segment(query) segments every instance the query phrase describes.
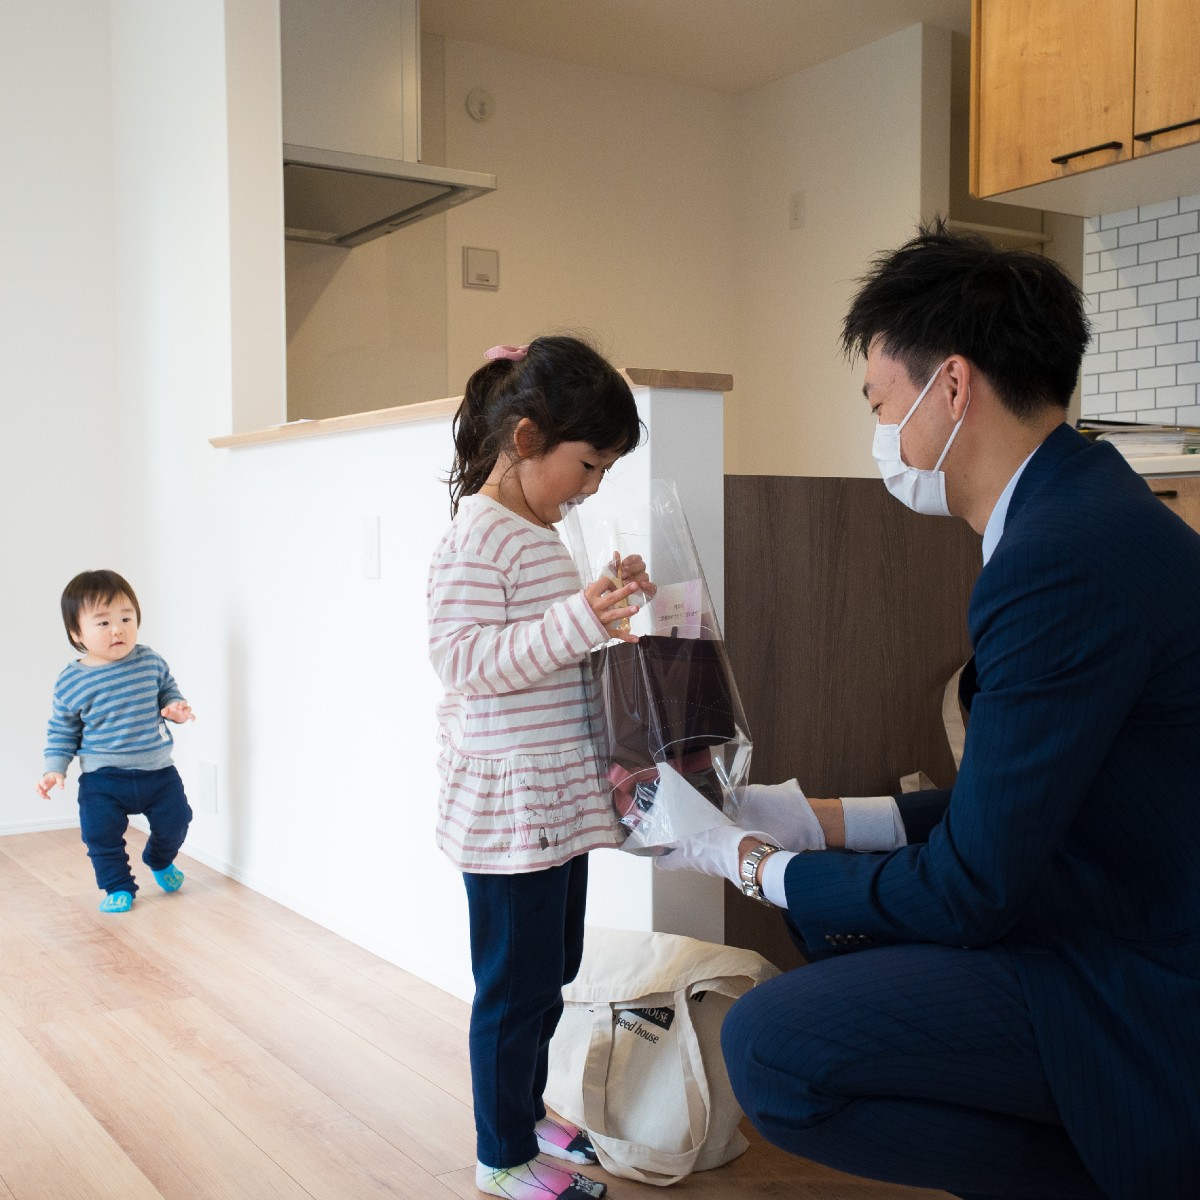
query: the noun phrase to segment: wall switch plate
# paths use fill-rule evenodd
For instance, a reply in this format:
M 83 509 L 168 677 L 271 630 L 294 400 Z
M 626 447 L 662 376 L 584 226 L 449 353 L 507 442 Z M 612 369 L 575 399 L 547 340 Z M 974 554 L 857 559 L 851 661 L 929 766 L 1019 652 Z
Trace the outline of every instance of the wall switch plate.
M 196 807 L 200 810 L 215 814 L 218 810 L 218 778 L 217 767 L 215 763 L 201 761 L 198 765 L 198 792 Z
M 463 287 L 499 290 L 499 255 L 497 250 L 463 246 Z
M 362 573 L 364 578 L 378 580 L 381 576 L 380 521 L 379 516 L 364 516 L 362 523 Z

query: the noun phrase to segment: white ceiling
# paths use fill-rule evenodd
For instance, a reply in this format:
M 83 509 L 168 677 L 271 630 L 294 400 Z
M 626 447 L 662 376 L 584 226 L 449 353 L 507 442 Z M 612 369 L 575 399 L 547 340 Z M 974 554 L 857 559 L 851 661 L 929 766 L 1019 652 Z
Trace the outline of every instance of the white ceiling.
M 422 28 L 425 32 L 502 47 L 567 62 L 650 76 L 736 94 L 788 75 L 884 37 L 914 23 L 925 22 L 969 34 L 970 0 L 420 0 Z

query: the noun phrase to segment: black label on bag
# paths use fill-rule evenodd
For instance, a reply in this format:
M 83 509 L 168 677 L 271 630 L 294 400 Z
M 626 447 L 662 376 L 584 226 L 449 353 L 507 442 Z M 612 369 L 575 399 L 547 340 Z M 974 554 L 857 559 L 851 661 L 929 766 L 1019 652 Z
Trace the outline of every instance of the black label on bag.
M 665 1031 L 671 1028 L 675 1014 L 673 1007 L 661 1007 L 630 1010 L 626 1010 L 631 1014 L 659 1027 Z

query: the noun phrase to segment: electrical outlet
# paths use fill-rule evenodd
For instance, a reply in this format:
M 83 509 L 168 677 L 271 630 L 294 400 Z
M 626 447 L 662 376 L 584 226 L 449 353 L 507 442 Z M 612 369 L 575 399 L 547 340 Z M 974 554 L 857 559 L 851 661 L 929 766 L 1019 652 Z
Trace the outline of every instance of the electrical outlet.
M 804 227 L 805 221 L 805 190 L 796 190 L 789 195 L 789 228 L 796 229 Z
M 200 810 L 215 814 L 218 810 L 218 774 L 216 764 L 202 761 L 199 765 L 198 792 L 196 807 Z

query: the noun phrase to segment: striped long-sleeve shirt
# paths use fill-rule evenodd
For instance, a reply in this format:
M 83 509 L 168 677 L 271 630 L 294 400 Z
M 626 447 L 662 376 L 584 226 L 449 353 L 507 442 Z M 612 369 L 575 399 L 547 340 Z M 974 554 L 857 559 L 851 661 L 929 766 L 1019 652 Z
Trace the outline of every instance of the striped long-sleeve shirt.
M 460 869 L 474 872 L 513 873 L 554 867 L 585 851 L 621 844 L 594 735 L 599 730 L 587 653 L 608 637 L 584 596 L 578 572 L 556 533 L 522 519 L 491 499 L 478 495 L 463 498 L 457 516 L 435 552 L 430 569 L 428 599 L 430 659 L 446 690 L 438 708 L 441 786 L 437 844 Z
M 161 714 L 163 706 L 184 698 L 164 660 L 150 648 L 139 644 L 121 661 L 91 667 L 76 660 L 63 669 L 56 681 L 44 760 L 44 771 L 65 773 L 73 757 L 79 755 L 81 772 L 110 767 L 153 771 L 171 764 L 172 737 Z

